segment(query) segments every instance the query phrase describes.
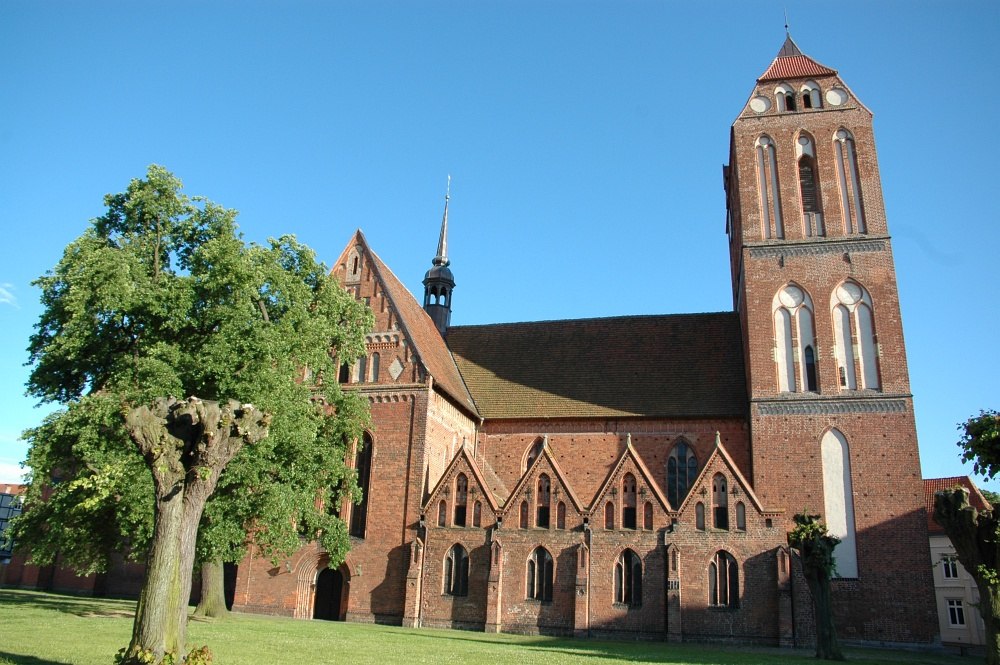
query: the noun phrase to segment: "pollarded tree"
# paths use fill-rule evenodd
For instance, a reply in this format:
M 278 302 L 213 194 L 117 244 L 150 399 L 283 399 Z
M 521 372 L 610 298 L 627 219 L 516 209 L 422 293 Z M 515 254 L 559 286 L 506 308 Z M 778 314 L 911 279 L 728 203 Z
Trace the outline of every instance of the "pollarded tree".
M 58 552 L 80 569 L 99 567 L 110 544 L 130 544 L 139 551 L 151 539 L 150 562 L 129 654 L 150 651 L 159 662 L 166 653 L 182 653 L 185 646 L 186 601 L 204 500 L 218 488 L 218 506 L 208 508 L 200 530 L 204 541 L 221 551 L 243 541 L 248 514 L 260 541 L 275 550 L 291 545 L 293 524 L 309 537 L 315 524 L 324 527 L 324 544 L 344 547 L 343 526 L 327 515 L 316 517 L 316 497 L 332 487 L 354 493 L 353 476 L 343 468 L 344 443 L 358 437 L 367 415 L 364 403 L 322 378 L 337 376 L 331 353 L 348 360 L 363 352 L 363 337 L 372 315 L 334 282 L 312 252 L 288 236 L 264 246 L 245 244 L 236 231 L 235 212 L 182 194 L 180 182 L 162 167 L 150 166 L 145 179 L 132 180 L 126 192 L 106 197 L 107 212 L 67 248 L 55 269 L 39 280 L 44 310 L 28 348 L 33 366 L 27 390 L 44 401 L 65 404 L 65 408 L 28 433 L 31 482 L 24 520 L 16 527 L 19 539 L 40 561 Z M 161 529 L 170 520 L 165 505 L 176 499 L 190 505 L 181 512 L 178 552 L 165 554 L 169 565 L 154 565 Z M 191 395 L 199 399 L 179 402 L 168 397 Z
M 836 571 L 835 561 L 833 555 L 834 550 L 841 540 L 828 534 L 826 525 L 820 521 L 820 516 L 801 513 L 793 516 L 796 527 L 788 534 L 789 545 L 801 562 L 803 573 L 812 597 L 817 631 L 816 658 L 831 660 L 845 660 L 837 638 L 832 609 L 831 580 Z
M 970 504 L 967 489 L 959 487 L 952 490 L 938 491 L 935 496 L 934 519 L 945 531 L 951 541 L 960 562 L 976 582 L 980 598 L 978 606 L 986 631 L 987 661 L 988 665 L 1000 665 L 1000 566 L 1000 523 L 996 509 L 980 512 Z M 958 426 L 963 438 L 957 443 L 963 449 L 962 460 L 974 462 L 974 471 L 992 479 L 1000 472 L 1000 412 L 984 411 Z

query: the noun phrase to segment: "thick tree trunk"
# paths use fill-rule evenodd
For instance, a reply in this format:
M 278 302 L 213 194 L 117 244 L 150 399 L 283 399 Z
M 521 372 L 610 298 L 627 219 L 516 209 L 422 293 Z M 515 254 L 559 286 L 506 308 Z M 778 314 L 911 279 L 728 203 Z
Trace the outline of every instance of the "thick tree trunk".
M 174 654 L 178 661 L 186 654 L 186 628 L 198 526 L 207 500 L 214 491 L 219 475 L 244 444 L 253 444 L 267 436 L 270 417 L 249 406 L 232 401 L 222 406 L 193 398 L 180 402 L 171 398 L 157 400 L 152 408 L 140 407 L 127 414 L 127 425 L 131 437 L 141 451 L 154 478 L 156 497 L 155 527 L 146 578 L 137 609 L 132 639 L 123 660 L 124 664 L 149 662 L 147 655 L 152 655 L 154 663 L 160 663 L 166 654 Z
M 222 560 L 215 560 L 201 563 L 201 595 L 199 603 L 195 611 L 196 616 L 223 618 L 229 615 L 225 600 L 224 581 L 224 569 Z
M 832 599 L 830 583 L 830 578 L 821 571 L 805 566 L 803 570 L 813 601 L 817 635 L 816 646 L 816 658 L 828 660 L 845 660 L 837 637 L 832 608 Z

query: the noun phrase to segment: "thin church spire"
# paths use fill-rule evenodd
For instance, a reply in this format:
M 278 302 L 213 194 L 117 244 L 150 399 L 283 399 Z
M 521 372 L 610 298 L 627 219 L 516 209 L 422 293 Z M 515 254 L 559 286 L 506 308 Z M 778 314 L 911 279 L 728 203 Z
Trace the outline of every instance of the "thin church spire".
M 447 256 L 447 238 L 448 216 L 448 208 L 450 197 L 450 182 L 451 178 L 449 173 L 447 180 L 447 184 L 443 217 L 437 249 L 437 253 L 432 262 L 436 266 L 447 266 L 451 263 Z

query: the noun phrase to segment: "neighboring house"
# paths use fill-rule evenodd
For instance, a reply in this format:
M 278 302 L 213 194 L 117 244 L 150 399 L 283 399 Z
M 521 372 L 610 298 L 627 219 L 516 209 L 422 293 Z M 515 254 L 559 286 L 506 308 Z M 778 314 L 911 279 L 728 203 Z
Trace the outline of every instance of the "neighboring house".
M 991 506 L 968 476 L 924 479 L 925 502 L 928 515 L 928 527 L 938 618 L 942 643 L 948 645 L 985 645 L 985 629 L 977 607 L 979 596 L 975 581 L 958 560 L 953 545 L 942 527 L 935 522 L 933 517 L 936 492 L 961 486 L 968 490 L 970 504 L 978 510 L 992 510 Z

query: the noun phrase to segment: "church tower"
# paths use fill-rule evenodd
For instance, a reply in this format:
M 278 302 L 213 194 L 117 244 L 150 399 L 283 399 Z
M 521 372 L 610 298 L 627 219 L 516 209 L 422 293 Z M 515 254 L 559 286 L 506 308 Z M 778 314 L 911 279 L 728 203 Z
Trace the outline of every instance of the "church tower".
M 748 389 L 753 486 L 764 503 L 785 508 L 788 528 L 793 514 L 807 510 L 822 515 L 831 533 L 842 540 L 835 553 L 840 579 L 835 582 L 834 595 L 843 638 L 867 640 L 924 641 L 934 634 L 926 545 L 920 466 L 890 238 L 888 234 L 870 112 L 834 70 L 803 54 L 789 35 L 771 65 L 760 76 L 749 99 L 731 128 L 730 164 L 724 168 L 734 305 L 741 321 Z M 875 619 L 894 616 L 892 623 Z
M 425 288 L 423 307 L 430 316 L 440 333 L 444 336 L 450 324 L 452 294 L 455 284 L 452 273 L 449 268 L 450 262 L 447 255 L 448 207 L 450 196 L 450 175 L 449 177 L 449 190 L 445 197 L 444 211 L 436 254 L 432 261 L 432 268 L 427 271 L 423 280 Z

